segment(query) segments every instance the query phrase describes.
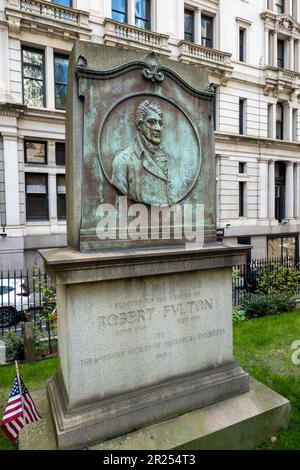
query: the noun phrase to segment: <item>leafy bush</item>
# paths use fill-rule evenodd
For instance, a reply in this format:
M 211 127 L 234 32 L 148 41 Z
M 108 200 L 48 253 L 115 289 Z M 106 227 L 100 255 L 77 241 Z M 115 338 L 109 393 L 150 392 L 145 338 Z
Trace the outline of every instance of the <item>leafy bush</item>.
M 290 293 L 272 292 L 274 293 L 268 294 L 261 293 L 253 294 L 243 300 L 243 309 L 245 312 L 246 318 L 253 318 L 276 314 L 290 311 L 294 309 L 296 305 L 295 299 L 291 295 Z
M 233 323 L 236 324 L 241 323 L 245 321 L 246 321 L 246 316 L 245 311 L 240 309 L 234 308 L 232 313 Z
M 271 264 L 265 263 L 267 264 L 262 265 L 259 270 L 254 268 L 252 273 L 255 273 L 256 281 L 256 292 L 264 294 L 271 294 L 280 293 L 287 294 L 291 296 L 296 294 L 299 288 L 300 278 L 300 271 L 293 267 L 287 267 L 279 263 L 275 263 Z
M 24 358 L 24 352 L 23 337 L 20 335 L 16 333 L 12 332 L 8 332 L 6 339 L 5 337 L 6 349 L 6 357 L 7 361 L 19 360 L 23 360 Z

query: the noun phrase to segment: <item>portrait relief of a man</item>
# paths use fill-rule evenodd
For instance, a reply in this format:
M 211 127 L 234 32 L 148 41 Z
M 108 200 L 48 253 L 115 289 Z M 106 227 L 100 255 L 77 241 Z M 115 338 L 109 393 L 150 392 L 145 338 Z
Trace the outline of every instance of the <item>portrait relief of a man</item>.
M 122 195 L 127 196 L 130 200 L 150 205 L 166 206 L 171 206 L 178 202 L 176 183 L 169 172 L 172 156 L 167 151 L 163 145 L 164 121 L 163 113 L 160 106 L 153 102 L 147 100 L 138 105 L 136 110 L 135 123 L 137 132 L 134 138 L 133 144 L 115 155 L 112 165 L 112 183 Z

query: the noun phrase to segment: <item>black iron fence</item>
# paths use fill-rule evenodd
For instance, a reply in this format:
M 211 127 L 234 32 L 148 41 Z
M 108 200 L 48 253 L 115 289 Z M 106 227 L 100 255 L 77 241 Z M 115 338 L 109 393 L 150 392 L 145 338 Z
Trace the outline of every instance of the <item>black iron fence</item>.
M 0 271 L 0 338 L 7 340 L 12 334 L 23 335 L 25 323 L 31 322 L 33 329 L 37 347 L 41 350 L 46 347 L 52 353 L 54 348 L 56 331 L 56 297 L 55 288 L 46 273 L 42 272 L 39 268 L 35 270 L 23 272 L 21 271 Z
M 233 270 L 232 293 L 232 297 L 233 305 L 240 305 L 244 296 L 255 292 L 259 286 L 259 280 L 262 274 L 267 275 L 276 272 L 276 267 L 296 268 L 299 271 L 299 260 L 294 258 L 273 258 L 271 259 L 256 259 L 246 264 L 234 266 Z M 300 294 L 300 284 L 297 292 Z

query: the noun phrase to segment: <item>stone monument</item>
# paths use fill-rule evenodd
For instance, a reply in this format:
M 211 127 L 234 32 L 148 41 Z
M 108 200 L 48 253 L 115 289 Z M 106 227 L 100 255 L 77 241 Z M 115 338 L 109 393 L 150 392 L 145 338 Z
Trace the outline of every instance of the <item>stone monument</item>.
M 206 70 L 177 62 L 156 55 L 79 42 L 74 47 L 70 62 L 67 116 L 67 203 L 68 249 L 41 250 L 48 271 L 57 284 L 60 372 L 47 383 L 59 448 L 83 448 L 140 428 L 158 420 L 216 403 L 249 391 L 249 375 L 238 366 L 233 357 L 231 285 L 231 267 L 245 260 L 245 247 L 224 245 L 216 242 L 215 154 L 212 109 L 213 94 Z

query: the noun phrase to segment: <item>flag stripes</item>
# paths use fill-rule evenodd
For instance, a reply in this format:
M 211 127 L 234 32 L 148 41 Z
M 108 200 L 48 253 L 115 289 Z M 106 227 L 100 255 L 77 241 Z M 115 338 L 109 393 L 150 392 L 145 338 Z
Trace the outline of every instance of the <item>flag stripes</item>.
M 2 420 L 1 427 L 11 441 L 13 441 L 17 438 L 19 433 L 24 426 L 33 422 L 39 421 L 41 418 L 37 411 L 36 407 L 25 385 L 19 377 L 17 376 L 14 381 L 10 396 Z M 20 388 L 19 385 L 19 380 L 20 382 Z

